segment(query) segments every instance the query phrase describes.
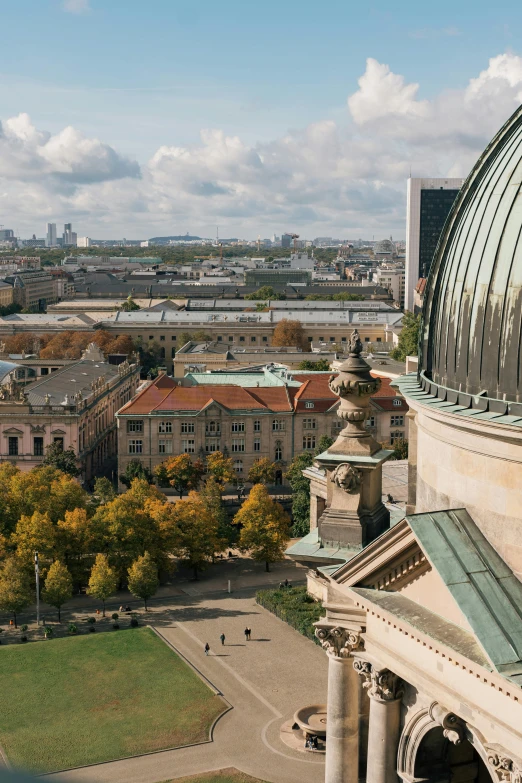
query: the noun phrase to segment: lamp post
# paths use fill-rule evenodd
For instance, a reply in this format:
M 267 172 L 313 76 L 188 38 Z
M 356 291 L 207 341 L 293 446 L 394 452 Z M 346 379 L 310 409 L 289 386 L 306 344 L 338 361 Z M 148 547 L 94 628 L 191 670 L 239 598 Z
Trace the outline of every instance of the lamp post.
M 37 624 L 38 626 L 40 621 L 39 600 L 39 565 L 38 552 L 35 552 L 34 559 L 35 567 L 36 589 L 36 598 L 37 620 Z

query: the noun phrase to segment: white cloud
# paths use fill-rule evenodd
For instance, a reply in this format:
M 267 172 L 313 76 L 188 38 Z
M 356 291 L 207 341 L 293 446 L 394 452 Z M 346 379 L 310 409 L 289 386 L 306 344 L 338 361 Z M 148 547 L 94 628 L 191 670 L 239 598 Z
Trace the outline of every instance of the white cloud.
M 77 14 L 81 14 L 89 12 L 90 10 L 89 0 L 63 0 L 62 6 L 63 10 L 69 13 Z
M 461 90 L 446 91 L 429 100 L 422 98 L 420 85 L 408 82 L 387 65 L 369 58 L 357 91 L 348 98 L 348 112 L 344 124 L 323 119 L 267 143 L 248 145 L 240 138 L 215 129 L 203 130 L 198 144 L 181 146 L 171 138 L 141 167 L 98 139 L 88 138 L 71 126 L 53 135 L 34 126 L 26 114 L 6 120 L 0 128 L 0 210 L 4 222 L 32 234 L 36 222 L 69 217 L 82 232 L 97 236 L 131 235 L 138 237 L 189 231 L 210 235 L 217 222 L 223 234 L 249 236 L 296 229 L 307 236 L 331 234 L 342 236 L 404 234 L 405 181 L 411 169 L 416 176 L 465 176 L 489 140 L 522 100 L 522 58 L 509 53 L 490 59 L 488 66 Z

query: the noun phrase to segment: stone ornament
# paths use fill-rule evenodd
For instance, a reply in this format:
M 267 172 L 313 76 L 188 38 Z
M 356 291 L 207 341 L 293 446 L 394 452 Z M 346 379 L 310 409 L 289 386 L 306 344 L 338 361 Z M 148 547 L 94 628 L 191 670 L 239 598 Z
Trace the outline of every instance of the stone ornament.
M 322 648 L 331 656 L 341 658 L 349 658 L 353 652 L 363 647 L 363 640 L 360 633 L 338 626 L 322 625 L 316 626 L 315 635 L 320 640 Z
M 493 749 L 488 749 L 488 764 L 492 767 L 495 776 L 498 781 L 506 781 L 509 783 L 522 783 L 522 762 L 516 761 L 510 757 Z
M 453 744 L 459 745 L 465 737 L 465 724 L 458 716 L 442 707 L 438 702 L 433 702 L 429 709 L 429 714 L 431 718 L 443 728 L 443 736 Z
M 349 494 L 356 492 L 362 481 L 363 473 L 349 463 L 341 463 L 335 470 L 332 475 L 332 481 L 340 488 Z
M 402 697 L 403 693 L 402 680 L 395 674 L 387 669 L 378 669 L 369 662 L 361 659 L 354 660 L 354 668 L 365 680 L 362 687 L 367 690 L 369 697 L 382 702 L 394 701 Z

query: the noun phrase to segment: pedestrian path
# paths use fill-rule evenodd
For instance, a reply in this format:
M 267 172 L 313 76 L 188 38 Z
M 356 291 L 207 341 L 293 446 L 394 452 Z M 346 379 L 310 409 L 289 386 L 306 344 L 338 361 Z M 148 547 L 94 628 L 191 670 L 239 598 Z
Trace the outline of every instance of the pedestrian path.
M 101 783 L 156 783 L 172 778 L 228 767 L 235 767 L 248 774 L 271 783 L 320 783 L 324 775 L 324 759 L 291 750 L 279 740 L 280 725 L 293 716 L 296 709 L 307 704 L 326 702 L 327 658 L 321 649 L 256 604 L 252 597 L 236 595 L 216 598 L 206 597 L 203 611 L 191 613 L 190 608 L 175 604 L 161 609 L 160 633 L 208 679 L 233 707 L 216 723 L 212 742 L 202 745 L 151 754 L 137 758 L 112 762 L 57 775 L 56 780 Z M 247 625 L 252 629 L 251 641 L 245 641 L 244 630 Z M 208 641 L 211 653 L 205 657 L 204 646 Z M 220 634 L 225 633 L 226 643 L 222 647 Z M 154 612 L 150 612 L 149 622 L 154 626 Z M 171 622 L 165 622 L 167 612 Z

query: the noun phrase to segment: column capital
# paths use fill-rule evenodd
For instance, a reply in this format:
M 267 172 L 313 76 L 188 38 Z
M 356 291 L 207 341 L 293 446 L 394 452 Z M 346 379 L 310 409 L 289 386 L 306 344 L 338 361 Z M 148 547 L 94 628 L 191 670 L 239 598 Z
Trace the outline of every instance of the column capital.
M 504 783 L 522 783 L 522 761 L 519 759 L 507 754 L 499 745 L 486 746 L 488 762 L 493 771 L 494 778 L 498 781 Z
M 360 631 L 350 629 L 325 623 L 316 624 L 315 636 L 320 640 L 321 645 L 326 651 L 329 656 L 340 658 L 350 658 L 354 651 L 363 649 L 363 639 Z
M 369 697 L 381 702 L 391 702 L 401 698 L 403 693 L 403 682 L 396 674 L 385 668 L 380 668 L 376 665 L 362 658 L 355 658 L 354 663 L 354 668 L 364 679 L 363 687 L 367 690 Z

